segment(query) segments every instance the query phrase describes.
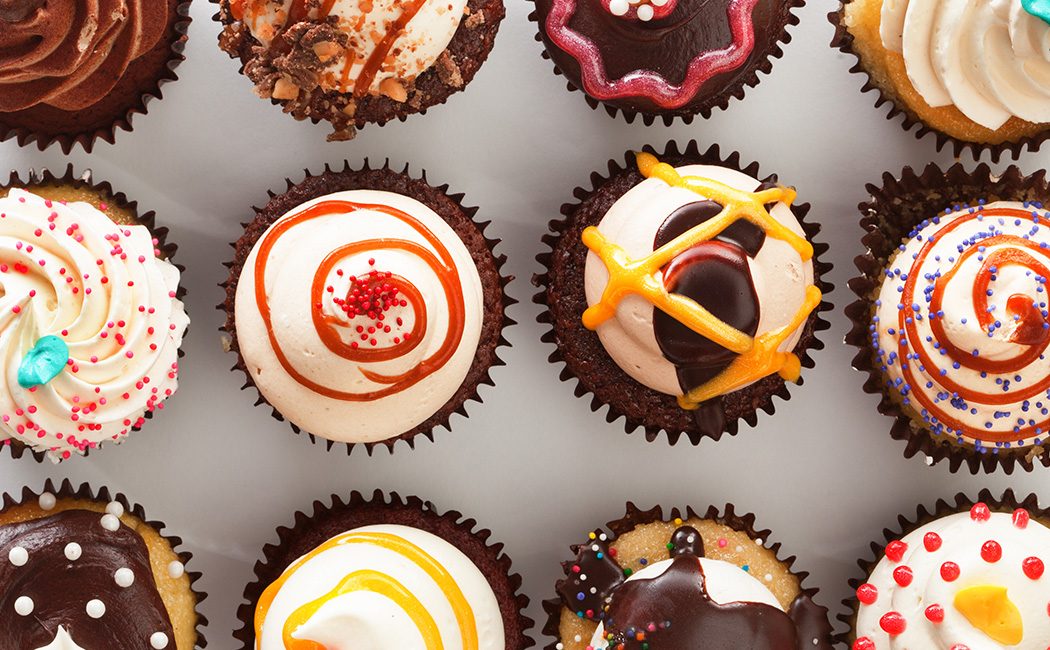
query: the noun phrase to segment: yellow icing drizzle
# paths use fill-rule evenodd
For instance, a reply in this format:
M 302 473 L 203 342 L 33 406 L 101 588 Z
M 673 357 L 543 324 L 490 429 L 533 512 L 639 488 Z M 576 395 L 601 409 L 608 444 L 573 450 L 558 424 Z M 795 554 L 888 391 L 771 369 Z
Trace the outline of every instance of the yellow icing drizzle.
M 256 607 L 255 622 L 256 648 L 261 648 L 261 633 L 271 606 L 281 588 L 299 568 L 325 551 L 348 544 L 370 544 L 398 553 L 417 565 L 436 583 L 448 599 L 457 621 L 464 650 L 479 650 L 477 627 L 473 611 L 467 599 L 451 574 L 433 557 L 421 548 L 404 538 L 394 534 L 377 532 L 350 532 L 332 538 L 295 562 L 285 570 L 283 574 L 264 591 Z M 304 608 L 300 608 L 286 621 L 284 637 L 286 650 L 324 650 L 320 645 L 289 645 L 290 634 L 309 619 L 309 615 L 304 618 L 289 631 L 288 625 Z M 316 605 L 310 615 L 334 597 L 341 595 L 338 587 L 308 606 Z M 401 606 L 411 605 L 411 600 L 391 598 Z M 408 609 L 406 610 L 418 625 L 421 620 Z M 442 646 L 439 634 L 435 648 L 439 650 Z M 388 595 L 378 590 L 374 590 L 383 595 Z M 345 581 L 355 574 L 350 574 Z
M 582 242 L 601 259 L 610 276 L 600 301 L 586 309 L 582 318 L 584 326 L 593 330 L 614 316 L 619 303 L 628 295 L 637 294 L 697 333 L 739 355 L 722 373 L 677 399 L 683 409 L 694 410 L 704 401 L 726 394 L 776 372 L 787 381 L 798 381 L 801 369 L 800 359 L 791 352 L 780 352 L 778 348 L 801 326 L 821 301 L 822 293 L 815 285 L 807 286 L 803 303 L 788 325 L 753 338 L 717 318 L 697 302 L 683 295 L 670 293 L 656 274 L 674 258 L 694 246 L 714 238 L 738 220 L 743 219 L 762 229 L 767 236 L 786 242 L 807 262 L 813 257 L 813 248 L 811 244 L 772 217 L 764 205 L 779 202 L 791 205 L 797 194 L 792 188 L 776 187 L 756 192 L 745 192 L 711 179 L 681 175 L 670 165 L 647 153 L 637 153 L 636 157 L 639 170 L 645 178 L 656 178 L 673 187 L 684 188 L 724 206 L 719 215 L 689 230 L 644 258 L 632 260 L 622 248 L 607 240 L 596 227 L 587 227 L 582 234 Z

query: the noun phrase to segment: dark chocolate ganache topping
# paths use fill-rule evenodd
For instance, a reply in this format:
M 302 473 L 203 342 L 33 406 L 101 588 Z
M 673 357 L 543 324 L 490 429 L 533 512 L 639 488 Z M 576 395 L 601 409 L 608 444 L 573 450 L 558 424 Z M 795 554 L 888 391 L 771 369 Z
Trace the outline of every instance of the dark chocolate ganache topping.
M 15 650 L 33 650 L 46 647 L 54 641 L 61 627 L 77 645 L 87 649 L 134 650 L 157 647 L 175 649 L 174 634 L 168 613 L 159 593 L 151 570 L 148 550 L 141 536 L 123 523 L 113 531 L 102 524 L 103 514 L 84 510 L 70 510 L 31 521 L 0 526 L 0 648 Z
M 777 608 L 762 603 L 746 602 L 716 603 L 709 597 L 700 557 L 704 556 L 703 536 L 692 526 L 680 526 L 672 535 L 668 548 L 671 563 L 663 573 L 653 578 L 625 579 L 624 572 L 609 554 L 609 540 L 600 539 L 579 547 L 576 560 L 565 564 L 567 578 L 557 584 L 565 606 L 589 619 L 603 622 L 608 646 L 634 650 L 709 650 L 831 650 L 831 630 L 826 608 L 816 605 L 807 593 L 800 594 L 786 613 Z M 582 613 L 577 605 L 585 601 L 590 608 Z

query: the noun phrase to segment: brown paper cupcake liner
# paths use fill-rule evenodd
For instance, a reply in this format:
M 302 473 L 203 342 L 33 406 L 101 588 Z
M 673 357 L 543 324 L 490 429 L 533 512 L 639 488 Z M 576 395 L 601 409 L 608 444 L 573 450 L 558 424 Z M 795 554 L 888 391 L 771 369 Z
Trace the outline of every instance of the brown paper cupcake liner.
M 245 601 L 239 606 L 237 616 L 242 626 L 234 632 L 234 638 L 246 650 L 255 650 L 254 617 L 257 603 L 265 589 L 279 577 L 289 565 L 332 537 L 327 527 L 334 526 L 342 531 L 349 531 L 363 526 L 386 524 L 410 526 L 433 534 L 450 543 L 467 556 L 485 575 L 496 596 L 503 618 L 507 650 L 523 650 L 535 644 L 527 633 L 535 623 L 524 614 L 530 600 L 521 592 L 522 577 L 512 571 L 512 561 L 503 551 L 504 544 L 490 541 L 491 530 L 478 529 L 478 523 L 456 511 L 440 512 L 433 503 L 413 496 L 403 498 L 397 493 L 377 490 L 369 497 L 354 490 L 347 500 L 333 494 L 330 503 L 314 500 L 312 512 L 297 511 L 291 527 L 281 526 L 276 529 L 278 543 L 263 546 L 263 558 L 254 565 L 255 580 L 246 586 L 243 595 Z
M 904 132 L 913 131 L 917 140 L 933 133 L 938 153 L 949 145 L 956 159 L 966 151 L 977 161 L 982 153 L 988 151 L 993 162 L 998 163 L 1004 154 L 1008 154 L 1014 160 L 1018 159 L 1023 151 L 1036 151 L 1044 141 L 1050 137 L 1050 126 L 1043 132 L 1034 136 L 1029 136 L 1016 141 L 997 144 L 988 144 L 957 139 L 929 126 L 913 111 L 902 102 L 887 96 L 874 80 L 864 66 L 860 54 L 853 49 L 854 37 L 843 22 L 846 5 L 852 0 L 843 0 L 837 10 L 829 13 L 828 18 L 835 28 L 835 33 L 830 46 L 854 57 L 857 61 L 850 69 L 851 73 L 862 75 L 866 80 L 860 92 L 874 92 L 877 96 L 874 104 L 877 109 L 888 103 L 891 107 L 885 118 L 892 121 L 899 116 Z
M 495 249 L 502 241 L 484 235 L 492 221 L 480 221 L 475 218 L 479 208 L 463 205 L 464 194 L 450 194 L 448 183 L 437 187 L 428 185 L 426 170 L 415 178 L 408 164 L 399 172 L 393 170 L 388 159 L 380 167 L 372 167 L 369 160 L 365 159 L 360 169 L 354 169 L 347 160 L 340 171 L 326 164 L 323 172 L 316 175 L 304 169 L 304 179 L 299 184 L 287 178 L 285 192 L 313 179 L 326 179 L 348 174 L 381 174 L 388 177 L 398 177 L 402 182 L 421 183 L 451 199 L 459 209 L 475 226 L 493 260 L 499 284 L 500 303 L 498 315 L 487 305 L 486 320 L 498 317 L 500 325 L 492 340 L 479 342 L 478 351 L 467 377 L 458 393 L 435 414 L 410 431 L 388 439 L 369 443 L 352 443 L 333 441 L 303 430 L 289 421 L 289 425 L 296 434 L 305 434 L 312 444 L 323 443 L 329 452 L 336 446 L 343 446 L 349 456 L 357 445 L 363 447 L 369 456 L 379 447 L 384 447 L 392 454 L 398 442 L 403 440 L 411 450 L 415 448 L 416 436 L 423 436 L 433 442 L 434 432 L 439 426 L 451 431 L 450 418 L 454 413 L 468 418 L 466 407 L 468 402 L 484 402 L 478 391 L 482 385 L 496 386 L 490 375 L 492 368 L 507 365 L 499 356 L 499 347 L 511 347 L 503 332 L 516 322 L 508 316 L 507 309 L 518 302 L 505 291 L 513 277 L 502 272 L 507 259 L 505 254 L 496 254 Z M 228 279 L 219 285 L 225 290 L 225 300 L 216 307 L 227 314 L 226 322 L 219 328 L 224 336 L 224 345 L 237 354 L 237 362 L 230 370 L 242 372 L 246 379 L 240 390 L 253 389 L 257 395 L 255 406 L 270 406 L 274 419 L 283 422 L 287 419 L 266 400 L 249 373 L 240 352 L 237 339 L 234 306 L 238 281 L 243 262 L 261 234 L 253 238 L 244 237 L 231 245 L 237 253 L 235 261 L 223 263 L 231 271 Z M 346 179 L 344 189 L 357 189 L 366 188 L 367 181 Z M 279 199 L 283 194 L 269 190 L 269 200 Z M 258 218 L 265 208 L 252 207 Z M 252 222 L 243 222 L 242 226 L 247 228 Z M 491 345 L 491 354 L 484 350 Z
M 931 509 L 919 504 L 915 516 L 898 515 L 896 527 L 883 529 L 884 543 L 871 542 L 871 559 L 858 559 L 857 564 L 861 572 L 849 581 L 852 594 L 841 602 L 848 613 L 840 613 L 836 618 L 845 625 L 845 630 L 835 636 L 835 641 L 850 649 L 855 639 L 854 627 L 860 604 L 855 592 L 868 578 L 880 561 L 887 545 L 940 518 L 967 511 L 978 503 L 984 503 L 994 512 L 1011 512 L 1019 508 L 1027 510 L 1032 517 L 1046 522 L 1050 521 L 1050 509 L 1040 508 L 1037 495 L 1030 494 L 1022 500 L 1018 499 L 1012 489 L 1006 490 L 1002 497 L 996 499 L 989 489 L 982 489 L 975 500 L 963 493 L 958 493 L 953 500 L 939 499 Z
M 0 505 L 0 513 L 11 507 L 35 501 L 44 493 L 50 493 L 60 500 L 69 499 L 93 501 L 103 503 L 118 502 L 124 507 L 125 511 L 143 522 L 161 536 L 171 547 L 183 565 L 188 567 L 193 556 L 189 551 L 178 549 L 184 543 L 180 537 L 162 533 L 167 526 L 164 522 L 148 519 L 141 505 L 132 502 L 122 493 L 111 493 L 107 486 L 96 490 L 87 483 L 76 486 L 68 479 L 64 479 L 58 486 L 50 479 L 46 479 L 42 490 L 38 492 L 27 486 L 23 488 L 20 496 L 10 493 L 4 493 Z M 203 631 L 207 626 L 208 620 L 200 611 L 200 605 L 208 596 L 195 585 L 203 577 L 200 572 L 187 570 L 186 574 L 190 580 L 190 588 L 196 599 L 196 608 L 197 620 L 196 629 L 197 635 L 196 648 L 203 648 L 208 645 Z
M 1036 460 L 1050 468 L 1050 444 L 1039 447 L 1001 449 L 994 447 L 984 453 L 944 440 L 935 439 L 909 417 L 885 389 L 882 373 L 876 365 L 870 343 L 869 331 L 875 293 L 881 285 L 881 274 L 890 256 L 916 224 L 954 204 L 973 203 L 980 199 L 1037 200 L 1050 204 L 1050 189 L 1044 169 L 1026 178 L 1017 166 L 1009 166 L 1001 176 L 994 176 L 988 165 L 982 164 L 970 173 L 958 162 L 946 171 L 931 163 L 920 173 L 906 166 L 898 179 L 888 172 L 883 174 L 880 186 L 873 183 L 865 186 L 872 198 L 859 205 L 862 219 L 864 253 L 854 259 L 860 275 L 850 280 L 847 285 L 858 298 L 844 309 L 852 324 L 844 342 L 859 349 L 851 364 L 855 369 L 867 374 L 863 389 L 867 393 L 881 396 L 877 411 L 895 419 L 889 432 L 892 439 L 906 442 L 904 457 L 910 458 L 921 452 L 931 465 L 947 460 L 950 472 L 955 473 L 965 465 L 972 474 L 994 472 L 999 466 L 1009 475 L 1017 465 L 1030 472 Z M 910 215 L 900 214 L 900 205 L 909 205 Z
M 148 114 L 148 103 L 163 98 L 162 86 L 179 79 L 174 70 L 185 60 L 184 52 L 191 20 L 190 12 L 191 0 L 183 0 L 176 8 L 177 18 L 165 37 L 169 39 L 171 55 L 161 74 L 146 91 L 141 93 L 137 102 L 114 117 L 113 122 L 109 125 L 77 133 L 63 133 L 49 134 L 22 127 L 5 124 L 4 114 L 0 112 L 0 143 L 14 138 L 18 145 L 23 147 L 35 143 L 40 152 L 57 143 L 63 153 L 68 155 L 78 143 L 86 153 L 91 153 L 97 140 L 101 140 L 110 144 L 114 143 L 118 131 L 133 131 L 132 120 L 136 114 Z
M 46 168 L 38 170 L 29 170 L 24 180 L 18 171 L 12 171 L 6 183 L 0 185 L 0 189 L 20 188 L 30 191 L 34 188 L 58 186 L 64 186 L 80 189 L 87 189 L 107 198 L 109 202 L 134 216 L 137 224 L 144 226 L 151 232 L 156 242 L 155 249 L 159 251 L 162 258 L 171 262 L 181 273 L 185 274 L 185 267 L 173 260 L 178 248 L 176 244 L 168 241 L 169 227 L 156 225 L 156 212 L 152 211 L 140 213 L 137 201 L 129 200 L 124 193 L 116 191 L 108 181 L 96 181 L 90 169 L 78 174 L 70 162 L 61 176 Z M 0 441 L 0 448 L 7 448 L 13 459 L 20 459 L 27 453 L 38 462 L 42 462 L 48 457 L 46 453 L 33 450 L 19 441 L 11 439 Z M 180 300 L 185 301 L 186 291 L 185 284 L 180 282 L 175 296 Z M 181 346 L 178 352 L 178 358 L 183 358 L 186 354 Z M 154 412 L 147 412 L 144 417 L 151 420 Z M 87 457 L 92 450 L 88 449 L 82 456 Z M 55 458 L 52 462 L 59 463 L 63 460 Z M 132 431 L 140 431 L 141 427 L 136 427 Z
M 666 517 L 662 508 L 659 504 L 648 510 L 641 510 L 632 502 L 627 502 L 625 516 L 606 523 L 605 528 L 617 537 L 629 532 L 640 526 L 658 522 L 667 523 L 679 518 L 684 520 L 695 519 L 712 520 L 747 535 L 773 553 L 779 562 L 799 580 L 800 593 L 814 600 L 819 590 L 813 587 L 806 587 L 802 585 L 809 576 L 808 572 L 792 570 L 797 556 L 780 558 L 782 546 L 780 542 L 769 544 L 772 530 L 757 528 L 755 515 L 748 513 L 738 513 L 735 505 L 730 503 L 721 508 L 711 505 L 702 513 L 695 510 L 689 505 L 684 512 L 675 506 Z M 564 606 L 560 597 L 542 601 L 543 608 L 548 617 L 542 631 L 545 636 L 554 638 L 543 650 L 560 650 L 560 622 Z M 574 556 L 582 544 L 575 544 L 568 547 Z M 829 621 L 827 634 L 830 640 L 832 630 Z
M 627 152 L 622 160 L 609 160 L 606 173 L 592 172 L 589 182 L 590 187 L 577 187 L 573 192 L 574 201 L 561 206 L 562 217 L 549 221 L 549 232 L 541 240 L 550 250 L 536 256 L 544 271 L 533 276 L 533 284 L 541 290 L 533 296 L 533 302 L 546 308 L 536 319 L 547 328 L 541 337 L 542 341 L 556 346 L 547 359 L 551 364 L 563 366 L 558 377 L 565 382 L 577 381 L 573 393 L 580 398 L 590 395 L 590 409 L 595 412 L 607 405 L 606 421 L 612 423 L 623 417 L 625 432 L 629 434 L 640 428 L 644 429 L 646 441 L 652 442 L 665 433 L 669 443 L 674 446 L 684 435 L 694 446 L 707 436 L 718 441 L 724 434 L 737 435 L 740 419 L 753 428 L 757 423 L 759 410 L 771 415 L 775 412 L 774 396 L 786 401 L 790 396 L 787 382 L 775 375 L 764 378 L 752 386 L 732 394 L 752 394 L 754 399 L 747 399 L 749 406 L 726 406 L 726 427 L 722 433 L 711 436 L 700 431 L 691 417 L 687 425 L 673 430 L 647 422 L 643 414 L 633 415 L 597 394 L 594 386 L 585 384 L 585 379 L 573 368 L 574 362 L 562 352 L 559 332 L 547 298 L 551 283 L 551 274 L 559 241 L 574 227 L 574 214 L 590 197 L 606 185 L 635 171 L 633 152 Z M 811 369 L 816 365 L 810 353 L 825 348 L 816 333 L 829 329 L 830 323 L 819 314 L 833 308 L 825 298 L 835 287 L 826 280 L 833 265 L 821 259 L 829 245 L 815 240 L 821 225 L 805 220 L 811 206 L 807 203 L 795 203 L 792 208 L 814 250 L 813 264 L 815 285 L 822 291 L 824 298 L 808 319 L 802 336 L 794 351 L 800 359 L 803 368 Z M 758 162 L 743 165 L 738 152 L 723 155 L 717 144 L 701 153 L 697 141 L 690 141 L 682 151 L 674 140 L 661 152 L 648 145 L 641 150 L 653 154 L 665 162 L 710 164 L 725 167 L 761 179 Z M 642 386 L 613 363 L 609 371 L 615 385 L 629 384 L 643 390 L 647 403 L 678 408 L 675 398 Z M 586 356 L 591 359 L 608 357 L 595 331 L 580 332 L 585 338 Z M 582 281 L 574 291 L 582 293 Z M 603 388 L 602 393 L 613 393 L 609 388 Z M 582 313 L 574 316 L 578 323 Z M 805 377 L 800 377 L 798 384 L 802 384 Z
M 761 60 L 751 66 L 749 72 L 720 93 L 696 108 L 682 109 L 674 113 L 650 113 L 621 108 L 601 101 L 592 97 L 571 81 L 566 80 L 566 89 L 570 92 L 581 92 L 592 110 L 603 108 L 610 117 L 615 118 L 620 114 L 630 125 L 640 116 L 645 126 L 652 126 L 659 118 L 666 127 L 673 125 L 677 119 L 684 124 L 690 124 L 699 116 L 703 119 L 709 119 L 715 110 L 725 110 L 733 99 L 743 100 L 747 90 L 758 85 L 760 80 L 759 73 L 768 75 L 773 67 L 773 61 L 783 57 L 783 47 L 791 42 L 792 36 L 787 30 L 801 23 L 797 13 L 805 4 L 805 0 L 787 0 L 788 19 L 781 32 L 781 37 L 771 44 L 769 51 Z M 554 63 L 543 42 L 541 34 L 543 27 L 540 22 L 538 9 L 534 8 L 529 14 L 528 19 L 536 25 L 537 31 L 533 39 L 543 46 L 541 54 L 542 58 L 551 62 L 555 76 L 564 78 L 565 74 L 558 65 Z M 536 0 L 527 0 L 534 5 Z

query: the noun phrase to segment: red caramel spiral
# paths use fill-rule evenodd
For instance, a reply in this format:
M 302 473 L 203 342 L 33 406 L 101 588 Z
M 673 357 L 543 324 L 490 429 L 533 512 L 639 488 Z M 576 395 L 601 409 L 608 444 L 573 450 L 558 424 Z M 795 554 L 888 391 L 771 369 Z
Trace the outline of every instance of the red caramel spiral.
M 322 201 L 277 222 L 257 245 L 258 253 L 254 267 L 255 299 L 267 331 L 271 347 L 284 370 L 301 385 L 329 398 L 346 401 L 372 401 L 396 394 L 412 386 L 443 367 L 455 352 L 463 335 L 465 319 L 464 298 L 455 261 L 440 239 L 416 218 L 400 210 L 386 205 L 362 204 L 339 200 Z M 400 250 L 418 257 L 432 270 L 443 289 L 449 310 L 449 324 L 441 345 L 434 353 L 403 373 L 386 375 L 361 367 L 360 372 L 369 380 L 385 388 L 361 393 L 343 391 L 314 381 L 295 368 L 282 349 L 273 329 L 265 282 L 265 275 L 271 251 L 281 236 L 302 223 L 318 218 L 344 213 L 349 216 L 360 211 L 379 212 L 398 219 L 416 230 L 437 253 L 409 240 L 386 238 L 357 241 L 339 246 L 326 255 L 315 272 L 310 289 L 313 323 L 317 334 L 328 350 L 340 357 L 361 364 L 393 360 L 408 354 L 424 340 L 427 324 L 427 308 L 422 294 L 408 279 L 395 275 L 384 275 L 382 281 L 397 291 L 415 316 L 412 330 L 392 344 L 380 348 L 362 346 L 344 341 L 338 327 L 340 321 L 324 314 L 321 307 L 330 274 L 339 262 L 351 256 L 383 250 Z
M 81 110 L 91 106 L 113 89 L 134 60 L 151 50 L 161 39 L 168 25 L 169 3 L 163 0 L 0 0 L 0 112 L 13 112 L 43 103 L 65 111 Z

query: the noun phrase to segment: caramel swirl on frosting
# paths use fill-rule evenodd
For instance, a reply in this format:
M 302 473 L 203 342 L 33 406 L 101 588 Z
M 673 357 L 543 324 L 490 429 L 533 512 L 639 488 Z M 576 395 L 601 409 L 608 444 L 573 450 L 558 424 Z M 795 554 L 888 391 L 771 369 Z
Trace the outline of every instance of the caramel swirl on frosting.
M 0 0 L 0 111 L 12 112 L 43 104 L 67 111 L 76 111 L 90 107 L 111 91 L 134 61 L 152 49 L 161 39 L 168 23 L 169 2 L 155 0 Z

